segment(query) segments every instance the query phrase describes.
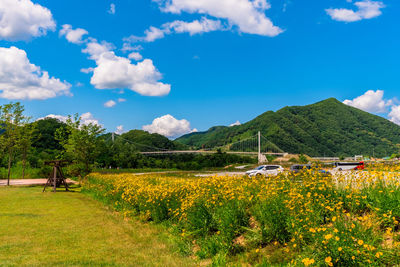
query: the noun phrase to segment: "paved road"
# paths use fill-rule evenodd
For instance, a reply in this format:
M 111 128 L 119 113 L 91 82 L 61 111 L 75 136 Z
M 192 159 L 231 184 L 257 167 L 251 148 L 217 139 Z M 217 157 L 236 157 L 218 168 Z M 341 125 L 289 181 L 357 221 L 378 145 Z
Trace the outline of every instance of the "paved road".
M 196 177 L 203 177 L 220 176 L 241 176 L 246 175 L 245 172 L 217 172 L 219 173 L 212 172 L 214 173 L 209 173 L 195 174 Z
M 11 179 L 10 181 L 10 185 L 17 186 L 21 186 L 38 185 L 42 185 L 46 184 L 47 180 L 48 179 Z M 0 182 L 0 186 L 4 186 L 7 185 L 7 180 L 5 179 L 1 179 Z M 78 182 L 68 179 L 67 178 L 67 183 L 71 184 L 72 183 L 74 184 Z

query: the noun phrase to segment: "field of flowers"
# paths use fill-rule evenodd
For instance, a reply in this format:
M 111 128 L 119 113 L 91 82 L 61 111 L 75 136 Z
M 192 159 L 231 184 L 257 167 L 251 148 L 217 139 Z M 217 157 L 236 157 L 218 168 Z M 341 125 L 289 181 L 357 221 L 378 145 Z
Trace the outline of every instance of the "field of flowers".
M 212 258 L 215 264 L 222 264 L 227 260 L 245 261 L 250 264 L 281 264 L 305 266 L 367 266 L 395 265 L 400 263 L 400 236 L 399 232 L 400 210 L 400 175 L 395 170 L 398 166 L 385 167 L 379 166 L 365 171 L 326 176 L 314 170 L 298 174 L 283 174 L 277 177 L 258 178 L 219 176 L 204 178 L 185 178 L 166 176 L 124 174 L 108 175 L 95 173 L 88 175 L 83 191 L 113 206 L 127 216 L 137 216 L 156 223 L 165 223 L 179 238 L 183 252 L 196 255 L 199 259 Z

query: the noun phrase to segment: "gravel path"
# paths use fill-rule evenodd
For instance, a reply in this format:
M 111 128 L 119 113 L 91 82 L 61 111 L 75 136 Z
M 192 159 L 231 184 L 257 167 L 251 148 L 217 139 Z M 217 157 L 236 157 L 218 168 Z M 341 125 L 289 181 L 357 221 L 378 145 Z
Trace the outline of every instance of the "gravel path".
M 21 186 L 38 185 L 42 185 L 46 184 L 47 180 L 48 179 L 11 179 L 10 181 L 10 185 L 17 186 Z M 5 179 L 1 179 L 0 182 L 0 186 L 6 186 L 7 184 L 7 180 Z M 77 183 L 77 182 L 70 179 L 67 179 L 67 183 L 72 184 L 70 183 L 74 184 Z

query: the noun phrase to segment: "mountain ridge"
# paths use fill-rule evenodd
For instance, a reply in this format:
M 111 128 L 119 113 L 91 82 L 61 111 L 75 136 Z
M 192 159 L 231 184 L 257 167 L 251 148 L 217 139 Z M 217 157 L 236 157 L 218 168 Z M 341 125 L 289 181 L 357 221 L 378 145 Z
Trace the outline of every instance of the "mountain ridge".
M 275 111 L 266 111 L 253 119 L 243 124 L 235 126 L 215 126 L 206 131 L 188 134 L 176 139 L 175 141 L 196 148 L 211 148 L 231 143 L 251 136 L 260 131 L 266 138 L 286 152 L 298 154 L 302 153 L 312 156 L 333 156 L 344 155 L 348 156 L 358 154 L 370 155 L 374 154 L 383 156 L 398 152 L 400 145 L 400 126 L 384 118 L 344 104 L 333 97 L 313 104 L 302 106 L 287 106 Z

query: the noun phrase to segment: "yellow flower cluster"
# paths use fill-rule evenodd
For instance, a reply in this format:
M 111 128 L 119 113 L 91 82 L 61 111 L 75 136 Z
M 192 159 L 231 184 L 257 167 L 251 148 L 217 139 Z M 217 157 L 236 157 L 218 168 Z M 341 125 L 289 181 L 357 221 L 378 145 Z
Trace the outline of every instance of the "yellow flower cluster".
M 246 234 L 242 231 L 261 232 L 262 239 L 255 246 L 263 245 L 267 242 L 281 245 L 290 255 L 297 255 L 292 260 L 305 266 L 314 265 L 343 266 L 348 265 L 381 264 L 387 255 L 395 257 L 399 242 L 398 234 L 400 215 L 400 182 L 399 167 L 396 165 L 367 171 L 345 172 L 328 177 L 315 170 L 311 170 L 297 174 L 285 174 L 275 177 L 262 177 L 250 178 L 245 176 L 179 177 L 168 175 L 102 174 L 93 172 L 84 186 L 88 191 L 94 192 L 100 197 L 109 199 L 119 208 L 139 214 L 146 214 L 147 218 L 157 221 L 170 220 L 184 225 L 180 234 L 182 238 L 189 238 L 195 231 L 185 231 L 186 224 L 194 224 L 193 217 L 188 216 L 200 205 L 215 222 L 207 234 L 223 238 L 227 236 L 225 232 L 228 226 L 232 228 L 234 233 L 226 243 L 234 244 L 238 235 Z M 243 209 L 247 216 L 243 219 L 232 219 L 228 223 L 220 222 L 226 217 L 216 216 L 218 210 L 222 209 L 232 203 Z M 386 237 L 394 242 L 388 245 L 381 241 Z M 279 220 L 271 219 L 271 216 L 279 216 Z M 247 224 L 243 227 L 243 220 L 248 220 Z M 221 224 L 224 228 L 218 228 Z

